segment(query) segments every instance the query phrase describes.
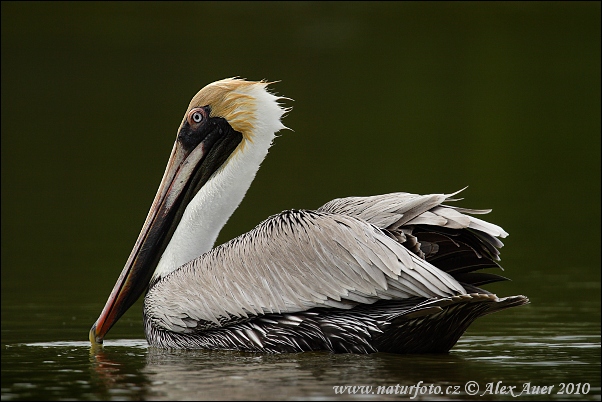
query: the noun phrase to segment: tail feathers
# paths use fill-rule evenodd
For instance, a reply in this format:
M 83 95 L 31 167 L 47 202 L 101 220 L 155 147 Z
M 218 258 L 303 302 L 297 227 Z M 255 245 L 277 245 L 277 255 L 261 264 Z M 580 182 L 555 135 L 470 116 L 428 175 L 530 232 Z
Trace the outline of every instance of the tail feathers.
M 391 321 L 393 325 L 409 320 L 435 314 L 446 315 L 446 309 L 457 305 L 478 304 L 484 315 L 503 310 L 512 307 L 528 304 L 530 300 L 525 296 L 521 295 L 498 298 L 495 294 L 472 293 L 437 299 L 429 299 L 401 313 L 396 317 L 392 317 Z
M 473 322 L 479 317 L 509 308 L 530 303 L 528 298 L 522 295 L 500 298 L 492 294 L 472 293 L 437 299 L 431 299 L 424 301 L 392 318 L 388 327 L 375 341 L 377 351 L 396 353 L 445 353 L 449 351 L 469 326 Z
M 498 299 L 498 301 L 489 305 L 489 309 L 484 315 L 507 309 L 508 308 L 529 304 L 530 302 L 526 296 L 522 295 L 518 295 L 516 296 L 511 296 Z

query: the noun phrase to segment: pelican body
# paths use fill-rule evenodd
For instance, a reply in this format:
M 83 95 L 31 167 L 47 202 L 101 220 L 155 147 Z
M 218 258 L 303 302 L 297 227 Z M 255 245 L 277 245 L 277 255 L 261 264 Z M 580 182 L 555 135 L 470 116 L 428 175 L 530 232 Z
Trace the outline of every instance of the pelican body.
M 268 91 L 268 82 L 253 82 L 240 79 L 226 79 L 207 85 L 193 97 L 180 126 L 163 178 L 141 232 L 101 314 L 89 332 L 92 344 L 101 344 L 107 332 L 144 291 L 144 332 L 150 345 L 163 348 L 218 349 L 276 353 L 325 350 L 335 352 L 447 353 L 476 317 L 528 303 L 526 296 L 498 297 L 479 286 L 507 278 L 477 270 L 498 267 L 500 239 L 508 234 L 500 227 L 473 216 L 490 212 L 448 205 L 456 194 L 421 195 L 402 193 L 334 199 L 314 211 L 291 210 L 269 217 L 253 230 L 214 248 L 218 233 L 241 202 L 279 130 L 286 128 L 280 121 L 286 110 L 279 105 L 281 99 Z

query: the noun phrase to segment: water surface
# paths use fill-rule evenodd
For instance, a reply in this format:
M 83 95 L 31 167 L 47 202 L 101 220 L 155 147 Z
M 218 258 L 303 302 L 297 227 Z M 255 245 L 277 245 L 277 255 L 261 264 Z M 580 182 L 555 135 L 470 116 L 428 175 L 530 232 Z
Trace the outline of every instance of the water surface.
M 88 341 L 49 341 L 4 344 L 2 362 L 2 399 L 19 399 L 96 399 L 129 400 L 150 399 L 175 400 L 179 399 L 266 400 L 322 399 L 409 399 L 413 394 L 378 394 L 378 387 L 393 393 L 396 387 L 419 385 L 440 392 L 432 396 L 426 388 L 413 399 L 504 399 L 510 397 L 495 391 L 495 385 L 512 387 L 518 398 L 532 400 L 551 399 L 600 400 L 600 327 L 595 321 L 570 323 L 569 314 L 559 308 L 544 308 L 547 314 L 555 314 L 558 320 L 541 320 L 540 307 L 531 305 L 482 318 L 471 327 L 449 354 L 404 356 L 382 353 L 367 355 L 333 354 L 322 352 L 277 355 L 244 353 L 229 351 L 187 351 L 150 348 L 144 339 L 139 339 L 143 328 L 137 323 L 115 332 L 133 336 L 129 339 L 109 337 L 102 349 L 92 351 Z M 36 325 L 52 327 L 42 317 L 53 317 L 52 308 L 39 305 L 35 309 L 44 313 Z M 524 391 L 525 383 L 529 387 L 551 387 L 551 394 L 533 395 Z M 588 393 L 573 393 L 579 383 Z M 475 391 L 474 383 L 479 385 L 479 391 L 473 396 L 466 391 Z M 82 327 L 76 318 L 69 324 L 73 327 Z M 29 329 L 23 328 L 20 334 L 27 339 Z M 92 315 L 97 312 L 91 309 L 80 313 Z M 369 387 L 352 389 L 338 388 L 346 386 Z M 56 330 L 57 337 L 66 332 Z

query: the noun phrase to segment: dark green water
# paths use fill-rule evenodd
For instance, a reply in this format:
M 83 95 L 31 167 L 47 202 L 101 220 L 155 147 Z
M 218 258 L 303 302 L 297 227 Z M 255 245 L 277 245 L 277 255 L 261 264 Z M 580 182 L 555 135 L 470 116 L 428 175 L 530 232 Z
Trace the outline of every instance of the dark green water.
M 442 394 L 418 394 L 415 399 L 600 399 L 600 3 L 340 3 L 142 3 L 2 3 L 2 400 L 27 399 L 410 399 L 411 395 L 376 395 L 378 386 L 440 385 Z M 484 318 L 473 325 L 448 356 L 427 356 L 298 354 L 273 356 L 222 352 L 179 352 L 148 349 L 143 339 L 140 301 L 111 330 L 104 350 L 90 354 L 87 337 L 133 245 L 156 190 L 178 126 L 191 97 L 208 82 L 231 76 L 282 81 L 273 89 L 295 101 L 285 124 L 291 128 L 277 139 L 248 194 L 218 239 L 219 244 L 248 230 L 268 216 L 288 208 L 315 208 L 335 197 L 405 191 L 419 193 L 452 192 L 469 185 L 459 206 L 494 209 L 487 218 L 508 230 L 501 262 L 512 281 L 487 287 L 501 295 L 526 294 L 532 304 Z M 487 385 L 500 382 L 520 393 L 525 384 L 554 387 L 549 395 L 487 393 Z M 373 386 L 375 394 L 336 394 L 333 386 Z M 475 397 L 466 393 L 470 380 L 480 385 Z

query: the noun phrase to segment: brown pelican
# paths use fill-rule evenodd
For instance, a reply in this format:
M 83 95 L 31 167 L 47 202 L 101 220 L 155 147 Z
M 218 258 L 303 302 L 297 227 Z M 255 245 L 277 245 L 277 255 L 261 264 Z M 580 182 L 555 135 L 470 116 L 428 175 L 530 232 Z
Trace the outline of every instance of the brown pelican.
M 455 194 L 419 195 L 404 193 L 334 199 L 315 211 L 293 209 L 268 218 L 249 232 L 214 248 L 217 235 L 243 198 L 279 130 L 284 128 L 281 119 L 286 110 L 277 103 L 282 99 L 267 91 L 268 81 L 252 82 L 240 79 L 226 79 L 207 85 L 194 96 L 182 121 L 163 177 L 141 232 L 105 306 L 90 332 L 91 343 L 100 344 L 112 326 L 146 289 L 143 318 L 148 344 L 164 348 L 224 349 L 272 353 L 320 350 L 362 353 L 378 352 L 411 353 L 447 352 L 477 317 L 529 302 L 525 295 L 499 298 L 479 286 L 507 278 L 476 270 L 498 266 L 500 239 L 508 234 L 501 228 L 471 215 L 490 212 L 445 205 Z

